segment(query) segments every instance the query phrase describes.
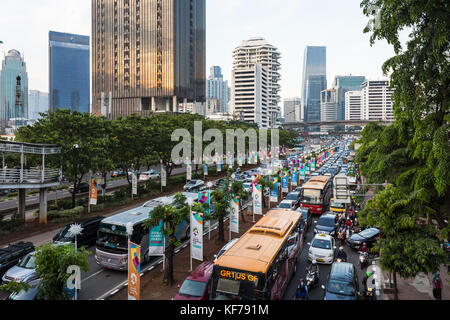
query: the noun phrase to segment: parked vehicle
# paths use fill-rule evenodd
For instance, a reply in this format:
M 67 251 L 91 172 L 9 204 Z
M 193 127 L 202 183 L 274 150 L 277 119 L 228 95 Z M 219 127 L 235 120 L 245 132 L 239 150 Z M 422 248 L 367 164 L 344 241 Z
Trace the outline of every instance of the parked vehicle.
M 324 300 L 357 300 L 361 297 L 361 293 L 359 291 L 359 284 L 356 270 L 353 264 L 344 262 L 335 262 L 332 266 L 327 282 L 326 286 L 321 286 L 324 290 Z
M 77 224 L 80 224 L 83 229 L 82 233 L 77 236 L 77 246 L 79 247 L 84 246 L 88 247 L 96 244 L 97 234 L 99 228 L 100 222 L 105 218 L 101 216 L 91 218 L 85 219 L 77 222 Z M 53 238 L 53 242 L 58 243 L 74 243 L 75 238 L 69 231 L 72 224 L 68 224 L 61 229 Z
M 197 190 L 197 193 L 200 189 L 205 188 L 206 188 L 206 185 L 204 181 L 202 180 L 191 180 L 184 186 L 183 190 L 187 192 L 189 192 Z
M 19 282 L 29 282 L 33 280 L 37 280 L 39 278 L 37 273 L 35 269 L 35 255 L 34 257 L 35 252 L 33 252 L 28 254 L 24 257 L 20 259 L 18 265 L 14 266 L 7 271 L 2 278 L 3 283 L 8 283 L 12 281 Z
M 90 184 L 86 182 L 81 182 L 78 186 L 75 192 L 77 194 L 89 192 L 90 190 Z M 71 194 L 72 193 L 74 192 L 74 186 L 72 185 L 73 186 L 69 186 L 68 190 Z
M 161 174 L 158 172 L 154 170 L 152 170 L 144 172 L 139 175 L 139 181 L 144 182 L 142 181 L 147 181 L 151 180 L 160 179 L 161 178 Z
M 3 276 L 5 273 L 7 271 L 18 263 L 20 259 L 27 255 L 35 250 L 35 246 L 30 242 L 20 242 L 15 244 L 11 244 L 8 246 L 0 249 L 0 276 Z
M 179 291 L 172 300 L 209 300 L 210 290 L 209 292 L 211 277 L 212 273 L 214 264 L 210 262 L 203 262 L 186 278 L 181 286 L 179 286 Z

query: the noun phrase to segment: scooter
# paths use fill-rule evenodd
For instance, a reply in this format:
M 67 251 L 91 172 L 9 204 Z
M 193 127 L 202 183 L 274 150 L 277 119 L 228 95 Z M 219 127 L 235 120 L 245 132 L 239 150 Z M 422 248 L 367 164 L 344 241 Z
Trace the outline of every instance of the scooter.
M 313 288 L 317 285 L 319 284 L 320 276 L 319 271 L 313 272 L 308 268 L 307 270 L 306 279 L 306 284 L 309 290 Z
M 368 253 L 360 251 L 359 254 L 359 258 L 361 269 L 362 270 L 368 266 L 369 262 L 369 258 Z
M 365 296 L 366 300 L 375 300 L 375 293 L 373 288 L 367 288 L 365 291 Z

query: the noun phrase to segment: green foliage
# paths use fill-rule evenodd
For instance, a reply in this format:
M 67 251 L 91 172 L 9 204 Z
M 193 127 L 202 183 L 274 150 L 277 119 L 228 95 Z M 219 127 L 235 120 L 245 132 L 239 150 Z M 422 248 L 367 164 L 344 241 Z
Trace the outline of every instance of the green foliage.
M 18 282 L 12 281 L 8 283 L 3 285 L 0 285 L 0 290 L 11 293 L 18 293 L 23 290 L 26 291 L 28 291 L 31 287 L 28 283 L 22 282 L 16 283 Z
M 79 206 L 72 209 L 62 210 L 52 210 L 48 211 L 47 218 L 48 216 L 48 220 L 52 221 L 55 220 L 60 222 L 65 221 L 68 219 L 70 219 L 78 217 L 85 212 L 85 208 L 83 206 Z
M 0 235 L 5 234 L 11 232 L 23 230 L 25 228 L 25 224 L 22 220 L 14 219 L 8 220 L 4 220 L 3 216 L 1 217 L 0 218 Z
M 88 257 L 91 253 L 84 248 L 80 248 L 75 252 L 74 247 L 70 245 L 57 246 L 50 244 L 46 244 L 37 248 L 35 254 L 36 258 L 35 262 L 36 266 L 36 270 L 41 280 L 40 282 L 39 289 L 38 298 L 45 300 L 69 300 L 69 294 L 63 290 L 64 286 L 70 276 L 67 272 L 67 268 L 70 266 L 75 265 L 79 266 L 81 270 L 86 272 L 89 270 Z

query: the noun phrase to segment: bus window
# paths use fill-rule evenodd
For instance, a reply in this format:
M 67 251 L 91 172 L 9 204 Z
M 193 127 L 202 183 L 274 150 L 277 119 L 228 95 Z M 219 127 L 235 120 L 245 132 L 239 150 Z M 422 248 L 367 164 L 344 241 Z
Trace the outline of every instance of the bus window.
M 235 295 L 239 295 L 240 289 L 240 281 L 237 281 L 228 279 L 220 278 L 218 281 L 217 287 L 216 291 L 222 293 Z

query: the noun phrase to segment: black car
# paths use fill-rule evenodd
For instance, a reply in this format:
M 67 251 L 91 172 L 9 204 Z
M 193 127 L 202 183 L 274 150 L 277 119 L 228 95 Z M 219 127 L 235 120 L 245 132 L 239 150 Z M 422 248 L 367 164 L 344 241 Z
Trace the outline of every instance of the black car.
M 76 194 L 89 192 L 90 191 L 90 187 L 89 183 L 83 182 L 79 184 L 75 192 Z M 73 193 L 74 187 L 75 186 L 70 186 L 68 189 L 69 192 L 72 193 Z
M 305 229 L 306 233 L 308 231 L 312 223 L 312 215 L 309 208 L 305 208 L 301 207 L 295 211 L 303 213 L 302 214 L 301 220 L 302 218 L 302 225 Z
M 350 238 L 346 239 L 346 244 L 350 247 L 354 249 L 358 250 L 362 244 L 362 243 L 366 242 L 367 246 L 367 247 L 372 248 L 376 241 L 377 241 L 380 234 L 380 230 L 376 228 L 369 228 L 357 234 L 352 235 Z
M 101 216 L 85 219 L 77 222 L 77 224 L 80 224 L 83 229 L 81 235 L 77 235 L 77 246 L 84 246 L 88 247 L 95 244 L 97 239 L 97 232 L 99 228 L 100 222 L 105 218 Z M 75 239 L 73 235 L 69 232 L 69 230 L 72 224 L 68 224 L 59 231 L 57 235 L 53 238 L 53 242 L 68 243 L 74 243 Z
M 4 275 L 4 273 L 17 264 L 21 258 L 36 250 L 32 242 L 20 242 L 15 244 L 10 244 L 9 246 L 0 249 L 0 277 Z

